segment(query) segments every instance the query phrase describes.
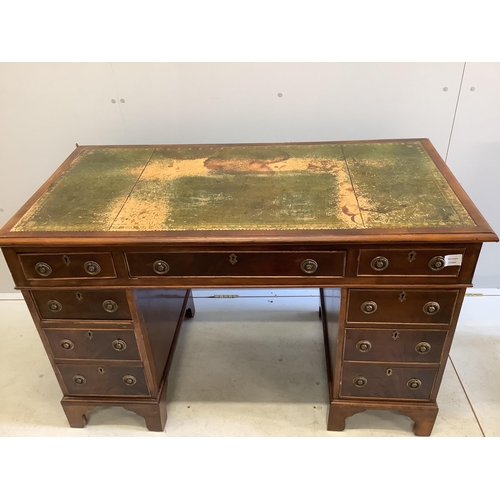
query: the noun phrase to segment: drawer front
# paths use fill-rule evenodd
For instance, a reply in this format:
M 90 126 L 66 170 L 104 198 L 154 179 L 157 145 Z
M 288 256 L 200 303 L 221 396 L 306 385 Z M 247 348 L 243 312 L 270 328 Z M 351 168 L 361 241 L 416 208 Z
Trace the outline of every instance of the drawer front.
M 124 360 L 140 360 L 140 356 L 137 345 L 135 335 L 133 330 L 70 329 L 44 329 L 55 359 L 101 359 Z
M 24 274 L 27 279 L 57 279 L 88 278 L 92 279 L 101 278 L 116 278 L 116 273 L 112 257 L 110 253 L 67 254 L 59 253 L 52 254 L 18 254 Z
M 138 367 L 95 365 L 65 364 L 58 364 L 57 368 L 60 372 L 66 386 L 68 395 L 89 395 L 122 396 L 149 395 L 143 368 Z
M 357 274 L 359 276 L 414 276 L 437 277 L 451 277 L 458 276 L 461 269 L 461 265 L 447 265 L 449 262 L 446 256 L 455 255 L 465 256 L 465 248 L 445 249 L 440 248 L 430 249 L 364 249 L 360 250 L 359 255 Z
M 126 320 L 131 318 L 125 292 L 113 290 L 109 291 L 95 291 L 61 290 L 54 289 L 50 290 L 42 290 L 32 291 L 31 293 L 36 304 L 40 315 L 44 319 L 83 319 L 106 320 Z
M 347 322 L 366 323 L 428 324 L 450 324 L 458 294 L 458 290 L 393 290 L 378 290 L 349 290 Z
M 373 361 L 431 363 L 440 363 L 442 351 L 447 334 L 446 330 L 375 329 L 353 329 L 347 328 L 345 338 L 344 359 L 348 361 Z
M 138 253 L 130 252 L 125 255 L 131 277 L 158 277 L 201 276 L 233 276 L 237 277 L 246 276 L 302 276 L 306 277 L 323 276 L 343 277 L 344 273 L 346 256 L 346 251 L 304 252 L 237 252 L 175 253 Z
M 387 399 L 412 399 L 429 400 L 438 369 L 428 368 L 419 368 L 399 367 L 387 365 L 354 364 L 356 365 L 344 365 L 342 373 L 340 395 L 346 397 L 353 397 Z

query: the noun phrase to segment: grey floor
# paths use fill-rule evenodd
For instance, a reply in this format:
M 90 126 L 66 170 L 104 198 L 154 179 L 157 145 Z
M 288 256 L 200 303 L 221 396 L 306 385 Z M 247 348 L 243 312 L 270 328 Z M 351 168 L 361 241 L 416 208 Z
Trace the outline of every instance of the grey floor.
M 168 420 L 164 434 L 148 432 L 142 418 L 121 408 L 99 408 L 87 414 L 89 421 L 84 429 L 71 429 L 60 406 L 61 392 L 26 306 L 22 300 L 0 299 L 0 436 L 134 436 L 149 437 L 182 436 L 312 436 L 335 437 L 371 436 L 412 436 L 412 420 L 394 412 L 370 411 L 348 418 L 345 432 L 327 432 L 326 425 L 328 400 L 323 342 L 316 291 L 288 291 L 254 291 L 252 296 L 232 298 L 210 298 L 216 291 L 198 291 L 196 302 L 196 317 L 184 323 L 170 376 L 167 397 Z M 492 289 L 481 291 L 490 295 L 466 297 L 438 399 L 440 409 L 432 436 L 500 436 L 500 291 Z M 269 296 L 270 293 L 285 293 L 287 296 Z

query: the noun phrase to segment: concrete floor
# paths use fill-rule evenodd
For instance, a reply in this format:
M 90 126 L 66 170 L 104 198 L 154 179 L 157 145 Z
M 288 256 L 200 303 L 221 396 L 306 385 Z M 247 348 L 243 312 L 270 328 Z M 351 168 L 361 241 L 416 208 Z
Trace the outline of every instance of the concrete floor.
M 23 300 L 0 299 L 0 436 L 134 436 L 149 437 L 182 436 L 312 436 L 335 437 L 372 436 L 413 436 L 411 419 L 394 412 L 370 411 L 348 418 L 345 432 L 327 432 L 326 424 L 328 402 L 323 341 L 316 291 L 254 291 L 251 297 L 225 298 L 209 298 L 215 291 L 198 291 L 195 319 L 185 321 L 170 374 L 167 401 L 168 420 L 164 433 L 148 432 L 142 418 L 121 408 L 99 408 L 87 414 L 89 424 L 83 429 L 70 429 L 60 404 L 61 392 L 34 325 Z M 491 296 L 466 297 L 438 399 L 440 410 L 432 436 L 500 436 L 500 292 L 489 289 L 482 292 Z M 276 292 L 287 296 L 268 296 Z

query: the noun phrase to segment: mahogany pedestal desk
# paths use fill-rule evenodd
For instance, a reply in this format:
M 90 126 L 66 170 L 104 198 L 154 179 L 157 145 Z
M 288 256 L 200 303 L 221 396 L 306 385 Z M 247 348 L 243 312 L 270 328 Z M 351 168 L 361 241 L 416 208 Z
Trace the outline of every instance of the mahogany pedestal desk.
M 148 430 L 163 431 L 166 421 L 166 390 L 168 373 L 184 317 L 195 315 L 191 288 L 244 287 L 319 287 L 326 356 L 330 404 L 327 429 L 337 431 L 344 430 L 346 417 L 370 409 L 396 410 L 415 421 L 414 434 L 430 436 L 438 410 L 437 396 L 466 288 L 470 286 L 482 243 L 499 240 L 426 138 L 386 141 L 262 144 L 129 146 L 79 146 L 0 232 L 0 244 L 18 289 L 22 291 L 64 395 L 62 405 L 71 427 L 84 427 L 86 412 L 100 405 L 118 405 L 144 416 Z

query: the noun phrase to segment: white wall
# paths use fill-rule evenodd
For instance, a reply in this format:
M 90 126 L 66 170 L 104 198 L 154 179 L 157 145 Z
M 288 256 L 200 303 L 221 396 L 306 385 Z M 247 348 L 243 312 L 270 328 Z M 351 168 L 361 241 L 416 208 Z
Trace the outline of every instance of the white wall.
M 500 232 L 500 218 L 494 211 L 498 181 L 494 152 L 500 152 L 499 96 L 494 89 L 500 87 L 500 63 L 470 64 L 456 63 L 112 63 L 2 63 L 0 69 L 0 226 L 4 224 L 74 148 L 74 144 L 115 144 L 310 141 L 429 137 L 442 156 L 446 157 L 451 138 L 449 165 L 496 231 Z M 480 261 L 475 281 L 476 286 L 500 287 L 500 264 L 495 257 L 499 248 L 489 243 Z M 3 258 L 0 262 L 0 292 L 12 291 L 13 284 Z M 476 85 L 476 92 L 470 92 L 466 86 Z M 463 73 L 464 85 L 459 93 Z
M 462 185 L 496 233 L 500 236 L 500 122 L 500 63 L 467 63 L 465 71 L 447 162 Z M 490 243 L 483 246 L 474 281 L 477 287 L 500 287 L 500 244 Z

